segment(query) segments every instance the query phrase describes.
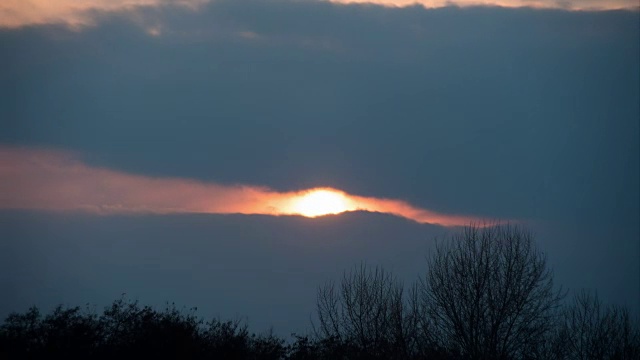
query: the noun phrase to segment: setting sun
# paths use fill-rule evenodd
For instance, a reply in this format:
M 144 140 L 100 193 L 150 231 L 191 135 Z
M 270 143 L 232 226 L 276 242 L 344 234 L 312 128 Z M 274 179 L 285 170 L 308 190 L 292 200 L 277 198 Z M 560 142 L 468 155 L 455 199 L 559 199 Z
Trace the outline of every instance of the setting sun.
M 319 190 L 314 190 L 306 194 L 302 195 L 294 201 L 293 207 L 295 212 L 308 217 L 313 217 L 331 214 L 336 214 L 354 209 L 349 200 L 341 192 L 329 189 L 321 189 Z

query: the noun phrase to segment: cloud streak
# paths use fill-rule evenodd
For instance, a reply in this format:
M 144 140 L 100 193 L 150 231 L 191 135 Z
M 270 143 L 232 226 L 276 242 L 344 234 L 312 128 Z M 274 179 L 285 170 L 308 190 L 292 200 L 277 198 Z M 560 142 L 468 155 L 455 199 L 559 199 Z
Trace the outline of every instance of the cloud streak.
M 3 0 L 0 4 L 0 27 L 9 28 L 17 28 L 25 26 L 55 24 L 63 24 L 73 28 L 79 28 L 94 25 L 97 16 L 102 13 L 111 13 L 132 12 L 144 8 L 157 8 L 167 6 L 173 6 L 190 9 L 196 9 L 200 6 L 210 1 L 207 0 L 81 0 Z
M 98 214 L 170 214 L 191 213 L 226 214 L 299 215 L 313 217 L 319 215 L 349 211 L 365 211 L 387 213 L 402 217 L 421 223 L 428 223 L 446 226 L 459 226 L 483 220 L 474 217 L 442 214 L 415 207 L 404 201 L 351 195 L 336 189 L 326 188 L 289 192 L 278 192 L 265 187 L 251 186 L 230 186 L 179 178 L 156 178 L 138 175 L 87 165 L 71 153 L 55 150 L 9 147 L 0 147 L 0 209 L 22 209 L 56 211 L 80 211 Z
M 372 4 L 390 7 L 403 7 L 419 5 L 428 8 L 440 8 L 450 6 L 466 7 L 481 6 L 492 6 L 514 8 L 526 7 L 546 9 L 585 10 L 603 10 L 626 9 L 638 9 L 639 7 L 637 0 L 577 0 L 573 1 L 569 0 L 565 1 L 561 0 L 327 0 L 333 3 L 342 4 Z
M 142 9 L 167 9 L 174 10 L 178 8 L 196 10 L 206 5 L 217 6 L 216 2 L 225 3 L 225 1 L 197 0 L 3 0 L 0 4 L 0 28 L 20 28 L 25 26 L 54 25 L 63 25 L 76 29 L 95 25 L 99 16 L 112 13 L 133 14 L 132 21 L 141 23 L 151 35 L 160 35 L 160 30 L 157 25 L 148 27 L 148 19 L 137 12 Z M 452 6 L 464 7 L 483 6 L 492 6 L 514 8 L 526 7 L 548 9 L 581 10 L 598 10 L 631 9 L 638 10 L 640 7 L 636 0 L 475 0 L 309 0 L 309 2 L 328 2 L 341 5 L 362 4 L 370 4 L 388 7 L 403 7 L 419 5 L 425 8 L 440 8 Z

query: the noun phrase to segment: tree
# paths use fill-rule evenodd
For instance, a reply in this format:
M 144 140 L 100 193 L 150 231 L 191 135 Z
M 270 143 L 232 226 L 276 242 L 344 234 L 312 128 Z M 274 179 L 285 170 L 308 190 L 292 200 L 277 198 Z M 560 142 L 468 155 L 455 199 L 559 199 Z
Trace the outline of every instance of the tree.
M 572 304 L 566 308 L 564 315 L 564 328 L 566 339 L 567 358 L 572 360 L 603 359 L 640 359 L 640 336 L 638 322 L 633 322 L 627 309 L 609 305 L 602 304 L 597 295 L 583 290 L 575 296 Z
M 318 289 L 317 312 L 319 323 L 316 333 L 326 344 L 331 343 L 333 347 L 343 353 L 348 352 L 350 357 L 375 358 L 406 358 L 410 348 L 409 341 L 413 332 L 406 328 L 408 313 L 403 294 L 403 285 L 392 275 L 381 267 L 369 268 L 363 264 L 349 272 L 345 272 L 339 288 L 331 281 Z
M 506 359 L 527 357 L 522 352 L 539 347 L 545 336 L 554 326 L 555 311 L 563 297 L 562 291 L 554 289 L 552 273 L 547 267 L 545 255 L 536 249 L 530 233 L 518 227 L 506 225 L 480 226 L 472 225 L 446 242 L 438 244 L 435 251 L 428 259 L 427 273 L 421 282 L 421 298 L 424 310 L 424 322 L 428 324 L 433 342 L 464 358 L 479 359 Z

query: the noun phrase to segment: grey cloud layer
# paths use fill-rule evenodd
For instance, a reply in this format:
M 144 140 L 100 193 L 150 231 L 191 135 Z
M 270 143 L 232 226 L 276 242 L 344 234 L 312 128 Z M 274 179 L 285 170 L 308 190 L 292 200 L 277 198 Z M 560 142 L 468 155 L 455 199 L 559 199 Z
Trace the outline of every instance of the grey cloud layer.
M 354 193 L 406 199 L 447 212 L 468 211 L 499 217 L 531 218 L 553 216 L 632 219 L 637 212 L 637 170 L 631 165 L 637 163 L 638 33 L 635 12 L 577 13 L 503 9 L 437 10 L 340 7 L 324 3 L 220 2 L 196 15 L 165 17 L 174 32 L 152 40 L 118 17 L 99 28 L 79 33 L 53 28 L 0 33 L 7 57 L 0 58 L 3 97 L 1 142 L 25 142 L 82 150 L 117 168 L 154 175 L 185 176 L 226 183 L 258 183 L 283 191 L 328 185 Z

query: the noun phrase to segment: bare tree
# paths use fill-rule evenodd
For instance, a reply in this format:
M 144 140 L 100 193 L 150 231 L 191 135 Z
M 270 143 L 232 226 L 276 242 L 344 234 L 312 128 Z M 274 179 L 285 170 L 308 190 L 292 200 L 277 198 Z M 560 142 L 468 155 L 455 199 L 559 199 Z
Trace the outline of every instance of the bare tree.
M 541 345 L 546 335 L 554 326 L 554 314 L 564 294 L 553 286 L 552 272 L 547 268 L 545 255 L 537 250 L 533 243 L 532 235 L 521 228 L 507 225 L 481 226 L 472 225 L 459 234 L 455 235 L 447 243 L 440 243 L 428 261 L 428 271 L 421 283 L 421 296 L 430 326 L 430 334 L 436 343 L 465 358 L 478 359 L 508 359 L 525 357 L 523 352 Z
M 565 331 L 567 335 L 566 347 L 568 351 L 568 359 L 582 360 L 599 359 L 640 359 L 640 331 L 638 321 L 633 322 L 627 309 L 609 305 L 602 304 L 597 295 L 583 290 L 575 296 L 572 304 L 565 310 Z
M 392 275 L 381 267 L 369 268 L 363 264 L 349 272 L 345 272 L 338 288 L 332 281 L 319 288 L 317 302 L 317 312 L 319 323 L 316 333 L 323 339 L 334 339 L 343 344 L 347 344 L 361 356 L 369 358 L 407 358 L 415 330 L 407 328 L 412 321 L 406 321 L 409 317 L 408 312 L 409 308 L 405 305 L 403 285 Z

